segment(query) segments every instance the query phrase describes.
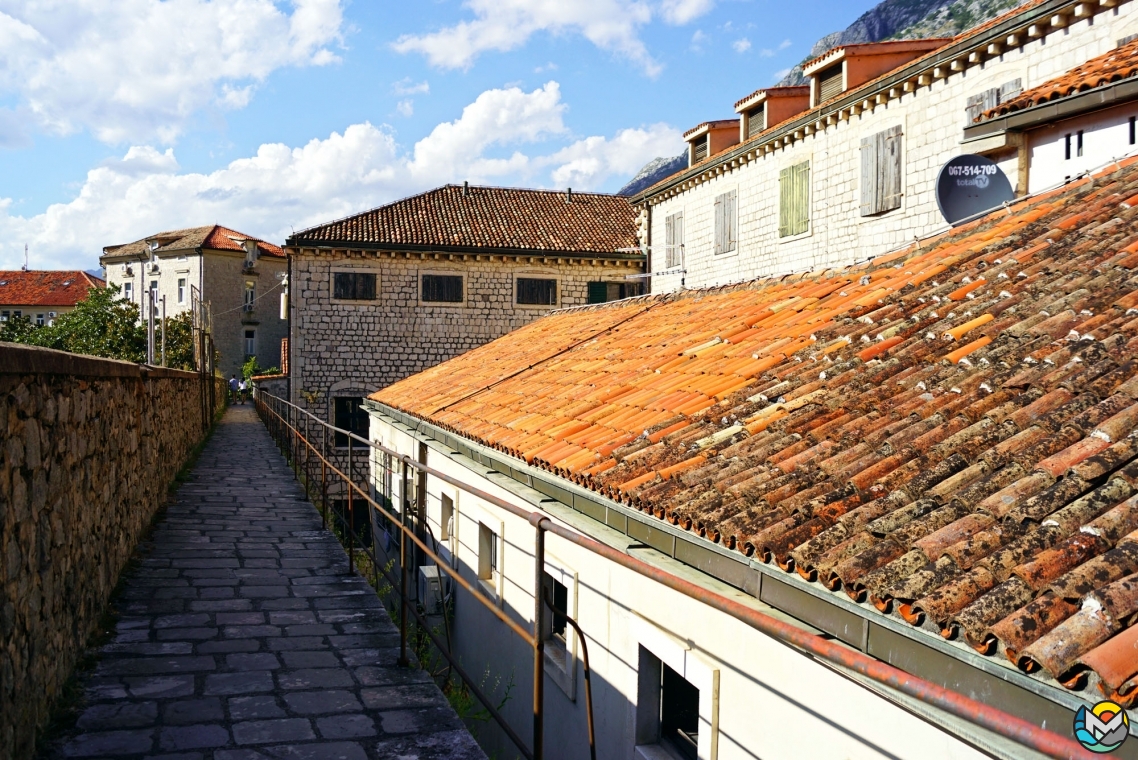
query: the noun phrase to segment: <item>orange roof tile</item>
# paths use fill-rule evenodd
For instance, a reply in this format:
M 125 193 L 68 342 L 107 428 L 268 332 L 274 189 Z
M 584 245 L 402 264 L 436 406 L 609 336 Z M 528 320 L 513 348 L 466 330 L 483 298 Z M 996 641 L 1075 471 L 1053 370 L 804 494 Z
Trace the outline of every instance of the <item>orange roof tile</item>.
M 0 304 L 9 306 L 44 307 L 72 307 L 87 296 L 89 289 L 106 287 L 105 281 L 81 271 L 73 270 L 60 271 L 54 270 L 39 270 L 19 271 L 0 271 Z
M 1015 205 L 898 256 L 835 272 L 648 297 L 556 312 L 489 344 L 384 389 L 371 398 L 542 468 L 727 547 L 818 581 L 872 609 L 963 642 L 1055 684 L 1098 691 L 1131 705 L 1138 699 L 1138 661 L 1130 656 L 1138 609 L 1138 429 L 1138 272 L 1125 266 L 1138 239 L 1138 211 L 1120 205 L 1138 193 L 1138 164 L 1122 166 Z M 522 440 L 502 421 L 535 415 Z M 1087 599 L 1102 615 L 1085 620 L 1078 611 Z

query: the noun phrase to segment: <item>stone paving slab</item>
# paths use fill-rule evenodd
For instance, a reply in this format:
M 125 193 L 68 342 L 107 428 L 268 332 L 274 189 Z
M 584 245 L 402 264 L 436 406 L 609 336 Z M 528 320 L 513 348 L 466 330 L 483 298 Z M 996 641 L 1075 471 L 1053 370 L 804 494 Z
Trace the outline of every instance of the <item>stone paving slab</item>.
M 332 534 L 320 528 L 320 519 L 250 406 L 231 407 L 144 550 L 141 565 L 127 576 L 114 639 L 102 648 L 98 665 L 85 682 L 86 705 L 70 735 L 59 740 L 50 754 L 57 758 L 159 758 L 187 760 L 359 760 L 373 758 L 481 760 L 486 757 L 425 671 L 396 666 L 399 632 L 365 579 L 349 573 L 346 553 Z

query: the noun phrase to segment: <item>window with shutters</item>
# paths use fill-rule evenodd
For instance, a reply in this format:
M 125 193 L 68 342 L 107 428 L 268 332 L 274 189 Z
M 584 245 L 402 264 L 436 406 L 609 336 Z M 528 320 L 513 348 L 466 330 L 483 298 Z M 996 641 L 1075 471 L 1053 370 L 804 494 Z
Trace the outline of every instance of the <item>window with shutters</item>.
M 683 260 L 682 249 L 684 242 L 684 216 L 682 212 L 678 212 L 665 217 L 665 268 L 669 269 L 681 266 Z
M 840 94 L 844 91 L 844 63 L 839 63 L 820 72 L 815 76 L 816 86 L 816 98 L 815 105 L 823 103 Z
M 779 237 L 794 236 L 808 232 L 810 220 L 809 206 L 810 196 L 809 184 L 810 164 L 808 161 L 781 170 L 779 178 Z
M 754 137 L 761 133 L 766 127 L 765 103 L 762 103 L 745 113 L 746 124 L 746 140 Z
M 516 280 L 516 303 L 520 305 L 557 305 L 557 279 L 524 278 L 519 276 Z
M 997 87 L 990 88 L 968 97 L 966 104 L 967 123 L 973 123 L 987 111 L 1017 96 L 1023 91 L 1022 80 L 1017 78 Z
M 363 272 L 333 272 L 333 298 L 340 300 L 374 300 L 376 296 L 376 274 Z
M 421 280 L 421 301 L 426 302 L 459 303 L 464 302 L 463 285 L 463 275 L 453 275 L 423 274 Z
M 737 194 L 735 190 L 716 196 L 714 209 L 715 231 L 714 253 L 718 255 L 736 251 L 736 233 L 737 223 L 736 204 Z
M 705 135 L 696 140 L 692 145 L 692 164 L 697 163 L 708 157 L 710 135 Z
M 596 281 L 588 283 L 587 303 L 591 304 L 608 302 L 642 295 L 644 291 L 644 285 L 640 282 L 612 282 Z
M 903 192 L 902 149 L 902 128 L 897 126 L 862 139 L 860 147 L 861 171 L 861 193 L 860 216 L 871 216 L 900 208 Z

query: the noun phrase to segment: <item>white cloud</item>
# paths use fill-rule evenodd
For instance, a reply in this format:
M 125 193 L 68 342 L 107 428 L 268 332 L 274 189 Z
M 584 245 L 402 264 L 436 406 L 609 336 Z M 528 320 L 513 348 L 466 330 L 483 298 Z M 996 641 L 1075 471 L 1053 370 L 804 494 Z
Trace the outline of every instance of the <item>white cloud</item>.
M 710 39 L 708 35 L 701 30 L 697 29 L 693 34 L 690 43 L 690 49 L 696 52 L 703 52 L 703 45 Z
M 279 143 L 261 145 L 255 154 L 208 173 L 184 173 L 172 150 L 139 145 L 89 171 L 75 198 L 30 216 L 12 215 L 12 199 L 0 199 L 0 269 L 21 265 L 24 242 L 29 244 L 36 268 L 95 268 L 102 246 L 134 240 L 158 230 L 218 222 L 280 243 L 295 230 L 347 215 L 451 181 L 595 189 L 610 178 L 630 178 L 648 159 L 676 154 L 683 143 L 679 131 L 662 124 L 623 130 L 612 137 L 587 137 L 558 149 L 568 135 L 558 83 L 551 82 L 528 93 L 514 87 L 486 91 L 464 109 L 459 118 L 438 125 L 409 150 L 400 146 L 390 128 L 363 123 L 295 148 Z M 553 139 L 555 147 L 542 146 Z
M 782 79 L 790 73 L 792 69 L 790 68 L 785 68 L 775 72 L 773 75 L 773 80 L 777 81 Z
M 476 18 L 424 34 L 404 34 L 392 45 L 397 52 L 422 54 L 436 67 L 468 69 L 479 55 L 488 51 L 508 51 L 523 46 L 535 33 L 580 34 L 601 49 L 617 54 L 635 63 L 649 76 L 656 76 L 662 69 L 638 36 L 639 29 L 656 17 L 673 24 L 684 24 L 710 10 L 714 0 L 665 0 L 655 3 L 644 0 L 467 0 L 466 5 Z
M 392 84 L 392 91 L 399 96 L 403 96 L 421 94 L 429 94 L 430 89 L 427 81 L 415 83 L 409 76 Z
M 740 38 L 732 43 L 733 49 L 738 53 L 744 53 L 751 48 L 751 43 L 749 39 L 745 38 Z
M 409 99 L 399 101 L 396 105 L 396 110 L 399 115 L 406 117 L 412 116 L 414 112 L 414 105 L 413 101 Z
M 88 129 L 98 140 L 110 143 L 156 140 L 169 145 L 193 116 L 202 110 L 243 108 L 258 84 L 281 67 L 329 64 L 338 60 L 329 47 L 342 37 L 341 0 L 294 0 L 284 9 L 271 0 L 117 0 L 111 4 L 99 0 L 46 0 L 20 3 L 4 2 L 0 15 L 0 94 L 15 97 L 40 128 L 61 135 Z
M 786 49 L 790 47 L 792 43 L 790 39 L 785 39 L 778 45 L 778 50 L 781 51 Z
M 792 43 L 789 39 L 784 39 L 775 49 L 765 48 L 760 51 L 760 56 L 766 58 L 774 57 L 777 53 L 790 47 Z

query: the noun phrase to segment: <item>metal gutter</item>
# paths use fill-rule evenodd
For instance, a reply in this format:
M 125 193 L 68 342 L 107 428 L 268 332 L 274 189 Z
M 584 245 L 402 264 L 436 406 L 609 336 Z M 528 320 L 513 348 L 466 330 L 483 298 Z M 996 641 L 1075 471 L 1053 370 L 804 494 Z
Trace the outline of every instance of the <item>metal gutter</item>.
M 417 436 L 434 440 L 452 458 L 457 455 L 504 477 L 493 481 L 507 489 L 513 483 L 547 497 L 535 499 L 515 490 L 538 509 L 547 509 L 553 501 L 693 569 L 744 592 L 810 626 L 823 631 L 859 651 L 913 675 L 1002 710 L 1047 729 L 1065 731 L 1078 708 L 1088 702 L 1073 693 L 1027 675 L 993 658 L 978 654 L 962 643 L 946 641 L 935 633 L 865 609 L 839 592 L 830 592 L 791 573 L 785 573 L 609 499 L 590 490 L 369 398 L 364 402 L 367 409 Z M 1138 742 L 1130 742 L 1114 753 L 1116 757 L 1138 760 Z
M 1138 100 L 1138 77 L 1122 81 L 1017 111 L 964 128 L 964 141 L 969 141 L 1007 132 L 1026 130 L 1060 120 Z
M 594 259 L 625 261 L 643 261 L 646 257 L 642 254 L 628 254 L 586 251 L 552 251 L 540 249 L 446 245 L 401 244 L 355 241 L 313 240 L 301 240 L 291 237 L 285 241 L 285 246 L 291 248 L 306 248 L 332 250 L 359 250 L 389 252 L 432 253 L 453 253 L 469 255 L 493 255 L 523 257 Z
M 1072 0 L 1050 0 L 1030 10 L 1013 16 L 993 27 L 904 66 L 893 73 L 849 92 L 846 96 L 821 109 L 811 109 L 756 140 L 742 143 L 708 163 L 701 163 L 631 197 L 630 204 L 639 205 L 709 170 L 739 158 L 766 144 L 784 137 L 859 102 L 872 98 L 938 66 L 957 59 L 971 51 L 1027 26 L 1041 18 L 1049 18 L 1062 9 L 1074 7 L 1077 3 Z

